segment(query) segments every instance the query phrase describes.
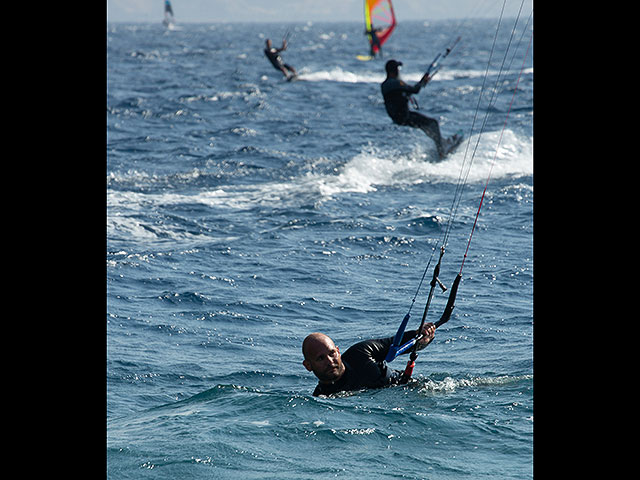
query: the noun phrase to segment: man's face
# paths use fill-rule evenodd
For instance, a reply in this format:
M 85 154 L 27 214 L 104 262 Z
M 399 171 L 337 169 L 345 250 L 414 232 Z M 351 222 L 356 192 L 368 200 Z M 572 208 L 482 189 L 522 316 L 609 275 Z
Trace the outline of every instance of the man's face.
M 344 372 L 344 367 L 339 350 L 327 336 L 325 339 L 314 341 L 307 350 L 307 354 L 303 363 L 308 370 L 313 372 L 318 379 L 325 382 L 329 382 L 337 380 Z

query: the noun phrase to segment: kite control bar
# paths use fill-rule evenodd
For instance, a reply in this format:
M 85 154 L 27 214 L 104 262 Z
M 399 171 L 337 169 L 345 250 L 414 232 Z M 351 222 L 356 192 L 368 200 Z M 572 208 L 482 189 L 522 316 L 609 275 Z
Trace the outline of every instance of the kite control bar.
M 425 336 L 421 333 L 404 344 L 400 345 L 410 314 L 406 314 L 397 332 L 393 342 L 385 359 L 386 362 L 392 362 L 397 356 L 402 354 L 412 347 Z M 440 327 L 450 319 L 453 310 L 455 306 L 455 300 L 459 284 L 462 277 L 459 273 L 453 283 L 446 306 L 442 315 L 438 321 L 434 324 L 436 328 Z M 440 285 L 445 289 L 444 285 Z
M 438 53 L 427 69 L 426 73 L 432 78 L 439 70 L 441 68 L 440 61 L 445 59 L 457 44 L 461 38 L 459 35 L 455 40 L 451 46 L 445 49 L 444 53 L 442 52 Z
M 439 320 L 435 323 L 435 327 L 437 328 L 449 320 L 453 310 L 455 306 L 455 300 L 459 284 L 462 277 L 460 272 L 456 277 L 451 288 L 450 294 L 443 314 Z
M 443 292 L 447 290 L 446 286 L 440 281 L 438 277 L 440 270 L 441 260 L 444 253 L 444 248 L 441 248 L 440 258 L 434 270 L 433 277 L 430 284 L 431 288 L 425 309 L 417 336 L 400 346 L 410 315 L 409 313 L 406 314 L 401 323 L 392 343 L 385 359 L 387 362 L 391 362 L 399 355 L 405 352 L 409 349 L 415 346 L 417 342 L 423 338 L 421 331 L 424 325 L 427 313 L 433 294 L 433 290 L 436 284 L 439 285 Z M 453 284 L 445 310 L 441 318 L 435 324 L 436 328 L 445 323 L 449 320 L 453 309 L 459 283 L 461 278 L 459 273 Z
M 405 351 L 412 346 L 414 346 L 404 371 L 398 382 L 400 384 L 406 384 L 411 377 L 415 366 L 415 361 L 418 357 L 415 344 L 425 336 L 421 333 L 401 347 L 397 349 L 397 355 Z M 442 316 L 435 324 L 436 329 L 437 328 L 448 321 L 454 308 L 455 299 L 461 278 L 461 274 L 458 274 L 454 281 L 450 292 L 448 301 Z

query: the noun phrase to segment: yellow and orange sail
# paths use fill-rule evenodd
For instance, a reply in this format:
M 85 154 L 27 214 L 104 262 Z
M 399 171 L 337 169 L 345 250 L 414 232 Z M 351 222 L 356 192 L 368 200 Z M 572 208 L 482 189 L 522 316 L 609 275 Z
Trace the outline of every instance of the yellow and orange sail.
M 396 19 L 391 0 L 364 0 L 364 10 L 366 31 L 369 32 L 376 30 L 379 46 L 383 45 L 396 27 Z M 376 55 L 379 51 L 379 47 L 372 40 L 371 34 L 367 32 L 367 36 L 372 47 L 372 52 Z

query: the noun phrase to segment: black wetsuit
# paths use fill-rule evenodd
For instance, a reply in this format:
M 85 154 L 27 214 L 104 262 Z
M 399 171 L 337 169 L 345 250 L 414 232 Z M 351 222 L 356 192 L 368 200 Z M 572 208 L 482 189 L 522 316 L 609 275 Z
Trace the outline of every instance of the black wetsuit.
M 289 71 L 293 71 L 292 67 L 288 65 L 283 63 L 282 58 L 281 58 L 277 49 L 272 47 L 271 49 L 267 48 L 263 49 L 265 54 L 276 70 L 281 71 L 283 67 Z
M 346 371 L 336 382 L 329 384 L 319 383 L 313 393 L 314 396 L 332 394 L 343 391 L 349 391 L 367 388 L 380 388 L 398 383 L 403 372 L 389 368 L 385 360 L 384 360 L 393 342 L 393 337 L 363 341 L 350 347 L 341 357 Z M 416 330 L 405 332 L 401 345 L 415 337 Z
M 381 89 L 384 99 L 386 111 L 395 124 L 409 126 L 423 130 L 425 134 L 434 140 L 439 154 L 442 156 L 444 152 L 443 139 L 441 135 L 438 122 L 434 119 L 408 109 L 409 96 L 418 93 L 422 87 L 419 81 L 414 86 L 410 86 L 397 78 L 387 78 L 381 85 Z
M 382 53 L 381 46 L 379 38 L 377 34 L 378 29 L 374 29 L 372 30 L 367 30 L 366 29 L 365 34 L 369 35 L 371 39 L 370 42 L 370 55 L 374 58 L 375 54 L 374 46 L 378 48 L 378 52 L 381 58 L 382 58 Z

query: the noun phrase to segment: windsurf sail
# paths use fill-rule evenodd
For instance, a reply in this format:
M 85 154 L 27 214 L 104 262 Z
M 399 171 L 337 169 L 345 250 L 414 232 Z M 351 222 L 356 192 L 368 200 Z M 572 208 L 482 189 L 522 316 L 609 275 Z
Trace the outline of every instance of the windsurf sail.
M 164 5 L 164 18 L 163 22 L 165 25 L 169 25 L 174 23 L 174 15 L 170 1 L 171 0 L 165 0 Z
M 364 12 L 366 32 L 371 48 L 372 54 L 378 54 L 382 45 L 386 42 L 392 33 L 396 26 L 396 19 L 391 0 L 364 0 Z M 377 35 L 377 40 L 373 38 L 373 34 Z

